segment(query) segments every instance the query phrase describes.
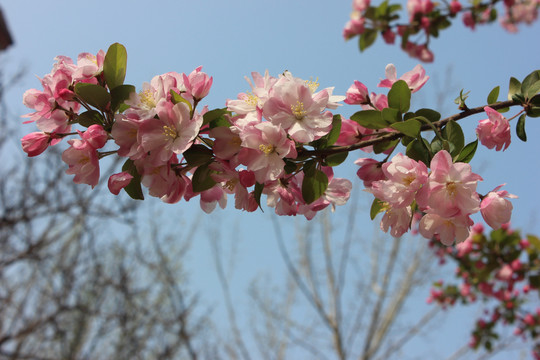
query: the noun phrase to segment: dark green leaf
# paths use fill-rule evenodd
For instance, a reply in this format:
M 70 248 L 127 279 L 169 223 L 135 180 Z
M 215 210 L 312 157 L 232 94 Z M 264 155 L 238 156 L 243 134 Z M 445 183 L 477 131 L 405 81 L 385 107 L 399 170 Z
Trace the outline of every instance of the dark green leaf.
M 519 119 L 516 126 L 516 132 L 519 139 L 525 142 L 527 139 L 525 128 L 525 124 L 526 116 L 527 115 L 523 114 L 519 117 Z
M 535 289 L 539 289 L 540 287 L 540 275 L 529 275 L 529 284 L 531 288 Z
M 261 205 L 261 202 L 260 202 L 263 189 L 264 189 L 264 184 L 261 184 L 257 182 L 255 183 L 254 192 L 254 198 L 257 204 L 262 211 Z
M 393 84 L 391 89 L 388 94 L 388 103 L 389 107 L 397 110 L 402 113 L 404 113 L 408 111 L 410 107 L 411 91 L 407 83 L 402 80 L 398 80 Z
M 370 216 L 371 220 L 374 220 L 377 215 L 381 212 L 385 211 L 385 202 L 382 201 L 377 198 L 375 198 L 372 203 L 370 211 Z
M 220 117 L 219 117 L 210 121 L 209 125 L 210 129 L 212 129 L 218 127 L 231 127 L 232 124 L 224 117 L 226 116 L 222 116 Z
M 362 52 L 374 43 L 376 39 L 378 34 L 377 30 L 371 29 L 367 29 L 360 35 L 359 42 L 359 47 L 361 52 Z
M 130 94 L 135 92 L 136 90 L 134 86 L 132 85 L 121 85 L 116 87 L 111 90 L 111 108 L 114 112 L 115 111 L 119 109 L 120 105 L 130 98 Z
M 218 109 L 214 109 L 207 112 L 203 115 L 203 125 L 207 124 L 212 121 L 221 117 L 226 114 L 230 114 L 230 112 L 226 109 L 228 108 L 223 108 L 219 109 L 218 107 Z M 177 94 L 177 98 L 181 96 Z
M 422 137 L 421 140 L 417 139 L 408 144 L 406 151 L 406 155 L 414 160 L 421 161 L 429 167 L 431 159 L 431 156 L 428 148 L 428 144 L 425 143 Z
M 123 84 L 125 78 L 127 65 L 127 52 L 124 46 L 118 43 L 113 43 L 109 48 L 105 56 L 103 67 L 103 71 L 107 85 L 109 89 L 113 89 Z
M 401 115 L 399 111 L 395 109 L 391 108 L 385 108 L 383 109 L 382 110 L 382 116 L 385 122 L 389 124 L 395 123 L 401 121 Z
M 216 185 L 215 181 L 211 176 L 213 171 L 209 168 L 210 162 L 205 164 L 198 167 L 195 171 L 192 178 L 192 184 L 193 192 L 197 193 L 202 192 L 211 188 Z
M 382 129 L 388 127 L 388 123 L 383 119 L 381 111 L 375 110 L 364 110 L 357 112 L 351 116 L 352 120 L 367 128 L 372 129 Z
M 395 140 L 389 141 L 386 141 L 377 143 L 373 145 L 373 149 L 374 153 L 378 154 L 383 152 L 388 149 L 395 147 L 399 141 L 399 139 Z
M 344 151 L 346 152 L 342 152 L 329 155 L 325 158 L 324 162 L 326 166 L 330 166 L 333 167 L 339 165 L 345 161 L 348 155 L 348 152 Z
M 414 138 L 413 137 L 405 136 L 403 137 L 402 137 L 401 141 L 402 145 L 407 146 L 410 142 L 414 140 Z
M 498 86 L 494 87 L 487 97 L 487 103 L 490 104 L 496 103 L 499 95 L 500 87 Z
M 339 137 L 341 129 L 341 124 L 342 122 L 340 114 L 333 116 L 332 125 L 331 131 L 326 135 L 317 140 L 310 143 L 315 149 L 324 149 L 332 145 L 336 142 Z
M 305 162 L 303 166 L 303 171 L 305 175 L 306 176 L 310 177 L 314 176 L 315 172 L 317 168 L 317 161 L 315 160 L 310 160 L 306 162 Z
M 191 167 L 194 167 L 202 165 L 211 161 L 214 155 L 212 150 L 201 144 L 193 145 L 183 153 L 184 158 Z
M 460 125 L 456 121 L 451 120 L 446 125 L 442 132 L 444 138 L 446 138 L 453 146 L 453 150 L 451 153 L 453 157 L 459 154 L 464 147 L 465 141 L 464 135 Z
M 88 127 L 95 124 L 103 125 L 104 123 L 102 115 L 97 111 L 93 110 L 92 110 L 87 111 L 82 113 L 78 116 L 76 121 L 81 125 L 85 127 Z
M 526 111 L 527 116 L 534 118 L 540 117 L 540 107 L 532 107 Z
M 105 110 L 107 106 L 111 100 L 111 96 L 106 89 L 101 86 L 95 84 L 85 83 L 77 83 L 75 86 L 75 92 L 82 100 L 88 104 L 101 110 Z
M 535 107 L 540 107 L 540 94 L 534 96 L 530 99 L 530 103 Z
M 419 116 L 423 117 L 427 119 L 431 122 L 435 122 L 440 120 L 442 115 L 438 112 L 434 110 L 426 108 L 422 108 L 415 112 L 416 115 Z
M 141 183 L 141 177 L 137 170 L 133 160 L 129 159 L 122 165 L 122 171 L 130 173 L 133 177 L 129 184 L 125 188 L 124 186 L 124 191 L 132 198 L 136 200 L 145 200 L 142 192 Z
M 521 88 L 521 84 L 520 81 L 513 77 L 511 77 L 510 80 L 509 85 L 508 100 L 512 100 L 513 96 L 514 95 L 520 93 Z
M 310 204 L 321 197 L 327 189 L 328 185 L 328 178 L 326 174 L 320 170 L 316 170 L 314 176 L 304 176 L 302 184 L 302 196 L 304 200 L 307 204 Z
M 296 171 L 298 167 L 297 164 L 285 158 L 284 161 L 285 163 L 284 170 L 287 174 L 291 174 Z
M 390 125 L 390 127 L 408 136 L 413 137 L 417 137 L 420 131 L 421 125 L 420 121 L 413 119 L 411 119 L 404 122 L 400 122 L 396 123 Z
M 540 89 L 540 80 L 538 81 L 537 81 L 530 86 L 527 92 L 527 98 L 531 99 L 532 98 L 539 93 Z
M 466 145 L 461 151 L 459 155 L 455 161 L 460 162 L 469 163 L 472 159 L 473 158 L 478 146 L 478 140 L 476 140 Z

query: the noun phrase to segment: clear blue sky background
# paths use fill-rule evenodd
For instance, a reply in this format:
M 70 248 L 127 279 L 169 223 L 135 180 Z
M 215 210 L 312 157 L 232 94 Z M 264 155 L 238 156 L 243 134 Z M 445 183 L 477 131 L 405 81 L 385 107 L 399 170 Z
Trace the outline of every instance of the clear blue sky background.
M 264 72 L 267 68 L 273 76 L 289 69 L 294 75 L 307 79 L 318 77 L 321 87 L 335 86 L 335 94 L 343 94 L 354 80 L 360 80 L 374 92 L 387 63 L 395 63 L 399 75 L 418 64 L 395 46 L 388 46 L 379 41 L 363 55 L 358 52 L 356 40 L 345 42 L 341 36 L 343 26 L 349 17 L 351 1 L 294 0 L 162 1 L 49 1 L 36 0 L 12 1 L 0 1 L 16 44 L 4 56 L 3 68 L 6 77 L 24 65 L 27 74 L 19 84 L 9 89 L 6 98 L 13 121 L 29 111 L 22 105 L 22 94 L 28 88 L 39 88 L 39 82 L 33 75 L 42 76 L 50 71 L 56 55 L 67 55 L 75 59 L 80 52 L 97 52 L 115 42 L 124 43 L 128 52 L 128 72 L 126 81 L 140 89 L 142 83 L 156 75 L 171 71 L 190 73 L 196 66 L 203 65 L 203 70 L 214 77 L 213 89 L 205 102 L 210 108 L 223 107 L 227 98 L 235 98 L 238 93 L 249 89 L 243 77 L 254 71 Z M 447 96 L 442 112 L 448 115 L 456 111 L 452 101 L 462 88 L 471 91 L 469 106 L 484 105 L 487 94 L 494 86 L 501 85 L 501 98 L 505 99 L 510 75 L 521 79 L 531 71 L 540 67 L 540 49 L 537 45 L 540 25 L 521 27 L 519 34 L 509 34 L 497 24 L 481 26 L 474 32 L 464 28 L 458 19 L 458 25 L 444 32 L 432 44 L 436 62 L 424 66 L 431 79 L 417 97 L 416 103 L 427 107 L 432 106 L 441 92 Z M 481 147 L 472 164 L 474 170 L 485 178 L 478 191 L 485 193 L 502 183 L 509 183 L 505 189 L 519 196 L 514 202 L 513 224 L 527 232 L 540 233 L 538 202 L 540 198 L 538 154 L 540 146 L 535 137 L 540 133 L 538 122 L 531 118 L 526 126 L 530 141 L 522 144 L 513 133 L 513 141 L 507 152 L 499 153 Z M 197 199 L 175 205 L 160 204 L 158 199 L 148 198 L 164 214 L 183 217 L 185 221 L 198 216 L 204 222 L 221 222 L 226 236 L 239 243 L 236 274 L 239 292 L 246 288 L 250 279 L 259 272 L 282 266 L 275 247 L 269 212 L 252 214 L 241 213 L 233 209 L 232 197 L 227 211 L 217 209 L 213 215 L 205 215 L 199 208 Z M 188 270 L 194 277 L 193 281 L 202 294 L 211 298 L 219 293 L 207 240 L 196 239 Z M 474 129 L 480 117 L 463 123 L 468 142 L 474 139 Z M 337 175 L 353 177 L 356 170 L 353 164 L 339 169 Z M 294 225 L 293 219 L 281 217 L 280 222 L 288 230 Z M 344 107 L 339 110 L 347 117 L 357 110 L 352 107 Z M 353 196 L 362 196 L 368 207 L 370 199 L 357 189 Z M 24 125 L 22 133 L 34 131 L 33 125 Z M 366 212 L 365 227 L 374 228 Z M 333 216 L 345 216 L 344 208 L 338 210 Z M 363 154 L 350 155 L 350 163 Z

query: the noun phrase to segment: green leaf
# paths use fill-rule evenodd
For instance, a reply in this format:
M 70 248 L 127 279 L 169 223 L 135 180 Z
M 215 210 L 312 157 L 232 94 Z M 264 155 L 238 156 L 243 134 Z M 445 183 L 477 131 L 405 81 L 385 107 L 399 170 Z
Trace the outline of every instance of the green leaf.
M 461 151 L 459 155 L 456 160 L 456 162 L 460 162 L 469 163 L 472 159 L 473 158 L 478 146 L 478 140 L 476 140 L 466 145 Z
M 183 98 L 180 94 L 176 93 L 174 90 L 170 89 L 170 93 L 172 97 L 171 99 L 173 103 L 173 104 L 182 103 L 186 104 L 191 112 L 193 110 L 192 107 L 191 103 L 187 100 Z M 204 120 L 204 115 L 203 118 Z
M 130 94 L 135 92 L 136 90 L 133 85 L 121 85 L 116 87 L 111 90 L 111 109 L 114 111 L 118 110 L 123 103 L 130 98 Z
M 527 235 L 527 239 L 530 245 L 529 248 L 532 250 L 530 251 L 538 252 L 536 253 L 540 252 L 540 238 L 537 237 L 533 235 Z M 529 250 L 528 252 L 530 253 Z
M 529 280 L 529 284 L 531 288 L 535 289 L 539 289 L 540 287 L 540 275 L 530 275 L 528 276 Z
M 530 99 L 530 103 L 535 107 L 540 107 L 540 94 L 538 95 L 536 95 L 531 98 Z
M 351 120 L 355 121 L 364 127 L 371 129 L 382 129 L 388 127 L 388 123 L 384 120 L 382 116 L 382 112 L 377 110 L 364 110 L 357 112 L 351 116 Z
M 375 198 L 372 203 L 370 210 L 370 216 L 371 220 L 374 220 L 377 215 L 381 212 L 385 211 L 385 202 L 382 201 L 377 198 Z
M 316 170 L 314 176 L 304 176 L 302 184 L 302 196 L 304 200 L 307 204 L 310 204 L 321 197 L 327 189 L 328 185 L 328 178 L 326 174 L 320 170 Z
M 450 154 L 454 157 L 460 153 L 464 146 L 465 140 L 463 132 L 460 125 L 456 121 L 451 120 L 446 125 L 442 132 L 444 138 L 448 140 L 453 146 L 453 150 Z
M 395 139 L 397 140 L 393 140 L 389 141 L 389 140 L 382 142 L 377 143 L 373 145 L 373 150 L 375 154 L 378 154 L 383 152 L 388 149 L 395 147 L 399 141 L 399 139 Z
M 296 171 L 298 167 L 297 164 L 285 158 L 286 159 L 283 159 L 285 163 L 284 170 L 287 174 L 291 174 Z
M 539 93 L 540 89 L 540 80 L 538 81 L 537 81 L 530 86 L 527 92 L 527 98 L 531 99 L 532 98 Z
M 434 110 L 426 108 L 422 108 L 415 112 L 416 115 L 427 119 L 431 122 L 435 122 L 440 120 L 442 115 L 438 112 Z
M 305 175 L 306 176 L 310 177 L 314 176 L 315 172 L 317 169 L 317 161 L 315 160 L 310 160 L 306 162 L 305 162 L 302 169 Z
M 342 152 L 329 155 L 325 157 L 324 163 L 326 166 L 330 166 L 333 167 L 339 165 L 345 161 L 348 155 L 348 152 L 344 151 L 346 152 Z
M 255 183 L 254 192 L 254 198 L 257 204 L 262 211 L 261 202 L 260 203 L 262 192 L 264 188 L 264 184 L 261 184 L 257 182 Z
M 399 80 L 393 84 L 391 89 L 388 94 L 388 103 L 389 107 L 397 110 L 402 113 L 404 113 L 408 111 L 410 107 L 411 91 L 407 83 L 403 80 Z
M 213 171 L 209 168 L 210 162 L 198 167 L 193 174 L 192 180 L 192 184 L 193 192 L 198 193 L 202 192 L 211 188 L 216 185 L 216 181 L 211 177 Z
M 209 124 L 209 128 L 212 129 L 218 127 L 230 127 L 233 125 L 223 116 L 217 118 L 212 120 Z
M 527 115 L 523 114 L 519 117 L 519 119 L 516 126 L 516 132 L 519 139 L 525 142 L 526 140 L 527 142 L 527 136 L 525 130 L 525 124 L 526 116 Z
M 499 95 L 500 87 L 498 86 L 494 87 L 487 97 L 487 103 L 490 104 L 496 103 Z
M 385 122 L 389 124 L 395 123 L 401 121 L 401 115 L 399 111 L 395 109 L 391 108 L 385 108 L 383 109 L 382 110 L 382 116 Z
M 376 17 L 382 17 L 386 15 L 388 8 L 388 0 L 385 0 L 376 8 L 376 12 L 375 13 Z
M 124 163 L 121 170 L 130 173 L 133 177 L 129 184 L 125 188 L 124 186 L 124 191 L 132 198 L 136 200 L 145 200 L 142 192 L 141 183 L 141 177 L 137 170 L 133 160 L 127 159 L 125 163 Z
M 526 111 L 527 116 L 534 118 L 540 117 L 540 107 L 532 107 Z
M 369 47 L 375 42 L 378 33 L 377 30 L 371 29 L 367 29 L 360 35 L 359 42 L 359 47 L 361 52 L 362 52 Z
M 513 77 L 511 77 L 510 80 L 509 85 L 508 100 L 512 100 L 514 94 L 519 94 L 521 89 L 521 85 L 520 81 Z
M 535 70 L 525 77 L 525 78 L 522 83 L 521 88 L 521 93 L 523 94 L 527 94 L 531 86 L 535 83 L 540 80 L 540 72 L 539 70 Z
M 108 85 L 109 89 L 113 89 L 123 84 L 125 78 L 127 65 L 127 52 L 124 46 L 118 43 L 113 43 L 109 48 L 105 56 L 103 67 L 103 71 L 107 85 Z
M 413 119 L 412 119 L 402 122 L 395 123 L 390 125 L 390 127 L 408 136 L 413 137 L 417 137 L 420 131 L 421 125 L 420 121 Z
M 423 138 L 415 139 L 415 140 L 408 144 L 406 151 L 406 155 L 414 160 L 421 161 L 429 167 L 431 159 L 431 156 L 428 148 L 429 144 L 427 144 Z
M 185 159 L 190 166 L 194 167 L 202 165 L 211 161 L 214 155 L 212 150 L 201 144 L 195 144 L 185 151 L 184 151 L 183 155 Z
M 226 114 L 230 114 L 230 112 L 226 109 L 228 108 L 217 108 L 219 109 L 214 109 L 207 112 L 203 115 L 203 125 L 210 123 L 210 122 L 219 118 Z M 178 96 L 175 98 L 181 97 L 179 94 L 175 93 Z
M 92 106 L 101 110 L 105 110 L 107 106 L 111 100 L 111 96 L 106 89 L 101 86 L 95 84 L 85 83 L 77 83 L 75 86 L 75 92 L 83 101 Z
M 90 110 L 85 112 L 84 112 L 79 115 L 76 120 L 79 124 L 85 127 L 88 127 L 95 124 L 103 125 L 104 121 L 102 116 L 98 111 L 94 110 Z
M 339 137 L 341 129 L 342 120 L 341 119 L 341 115 L 338 114 L 333 116 L 332 125 L 331 131 L 326 135 L 317 140 L 310 143 L 315 149 L 324 149 L 332 145 L 336 142 Z

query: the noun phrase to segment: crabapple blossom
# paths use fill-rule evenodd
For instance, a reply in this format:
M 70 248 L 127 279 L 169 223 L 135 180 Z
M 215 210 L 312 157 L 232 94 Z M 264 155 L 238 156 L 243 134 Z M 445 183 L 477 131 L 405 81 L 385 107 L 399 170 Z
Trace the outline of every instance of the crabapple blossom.
M 367 88 L 364 84 L 357 80 L 355 80 L 346 93 L 346 98 L 344 102 L 350 105 L 358 105 L 365 104 L 369 103 L 369 93 Z
M 510 222 L 513 207 L 511 203 L 507 198 L 516 198 L 518 197 L 504 190 L 500 191 L 499 190 L 504 184 L 499 186 L 485 196 L 482 200 L 480 206 L 480 211 L 487 224 L 494 229 L 499 229 L 504 224 Z
M 394 237 L 399 237 L 408 231 L 411 222 L 412 212 L 411 207 L 409 206 L 398 208 L 388 205 L 380 223 L 381 230 L 387 233 L 390 228 L 390 234 Z
M 212 85 L 213 79 L 212 77 L 208 77 L 206 73 L 202 72 L 202 66 L 200 66 L 197 68 L 188 75 L 183 74 L 183 81 L 187 92 L 194 98 L 198 101 L 207 96 L 209 92 Z
M 361 158 L 355 161 L 356 165 L 361 166 L 357 172 L 357 176 L 363 181 L 365 187 L 368 188 L 372 186 L 373 182 L 380 180 L 385 180 L 386 176 L 382 169 L 382 163 L 374 159 L 370 158 Z
M 56 137 L 54 133 L 34 132 L 24 136 L 21 140 L 23 150 L 26 152 L 29 157 L 33 157 L 38 155 L 42 153 L 47 149 L 49 145 L 53 145 L 61 139 Z
M 126 187 L 130 183 L 133 178 L 133 177 L 129 172 L 123 171 L 123 172 L 111 175 L 109 178 L 108 183 L 108 187 L 110 192 L 115 195 L 118 195 L 121 190 Z
M 510 126 L 508 120 L 500 113 L 488 106 L 487 105 L 484 109 L 488 116 L 488 119 L 482 120 L 479 123 L 476 132 L 481 143 L 488 148 L 491 149 L 495 148 L 495 151 L 506 150 L 510 144 L 511 138 Z
M 86 131 L 80 136 L 86 141 L 95 149 L 99 149 L 104 146 L 108 139 L 108 133 L 104 129 L 102 125 L 95 124 L 88 127 Z
M 470 227 L 474 222 L 467 216 L 462 215 L 453 217 L 451 218 L 443 217 L 435 213 L 429 213 L 424 215 L 420 221 L 419 227 L 419 231 L 422 236 L 429 239 L 437 235 L 443 245 L 451 246 L 454 242 L 458 243 L 464 241 L 468 238 Z
M 90 185 L 94 188 L 98 184 L 100 172 L 97 150 L 86 140 L 73 139 L 67 141 L 71 146 L 63 152 L 62 159 L 69 167 L 66 171 L 66 173 L 75 175 L 74 180 L 73 181 L 78 184 L 83 183 Z
M 377 87 L 384 87 L 391 88 L 394 83 L 399 80 L 404 80 L 408 85 L 412 93 L 419 91 L 429 79 L 429 76 L 426 76 L 424 68 L 419 64 L 414 67 L 411 71 L 405 73 L 397 80 L 397 72 L 395 66 L 392 64 L 388 64 L 385 71 L 386 73 L 386 79 L 381 80 Z

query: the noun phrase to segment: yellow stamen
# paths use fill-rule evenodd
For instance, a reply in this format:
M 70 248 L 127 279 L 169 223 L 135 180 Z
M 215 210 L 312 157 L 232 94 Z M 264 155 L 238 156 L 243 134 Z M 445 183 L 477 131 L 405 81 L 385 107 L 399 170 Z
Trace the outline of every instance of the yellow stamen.
M 308 80 L 305 81 L 306 87 L 307 85 L 311 92 L 312 93 L 314 93 L 317 89 L 319 87 L 318 78 L 314 81 L 312 79 Z
M 291 110 L 292 112 L 295 116 L 297 120 L 301 120 L 306 116 L 307 112 L 307 111 L 304 110 L 304 104 L 301 102 L 297 100 L 296 105 L 291 105 Z
M 246 93 L 247 97 L 245 100 L 246 103 L 251 106 L 257 106 L 259 98 L 256 96 L 250 93 Z
M 448 182 L 446 185 L 446 189 L 449 195 L 453 197 L 456 194 L 457 188 L 456 184 L 453 182 Z
M 413 175 L 410 175 L 406 176 L 403 180 L 403 184 L 407 186 L 408 186 L 417 178 Z
M 139 93 L 140 101 L 142 104 L 148 108 L 153 108 L 157 105 L 156 104 L 153 94 L 151 90 L 147 89 L 147 90 L 142 91 Z
M 230 191 L 234 191 L 234 189 L 239 180 L 236 179 L 230 179 L 230 180 L 226 182 L 223 186 L 225 188 L 229 190 Z
M 163 135 L 167 138 L 169 138 L 173 140 L 177 138 L 178 136 L 177 130 L 169 126 L 163 126 Z
M 260 144 L 259 147 L 259 149 L 267 155 L 268 155 L 274 152 L 275 151 L 275 147 L 274 146 L 270 144 L 264 145 L 265 144 Z

